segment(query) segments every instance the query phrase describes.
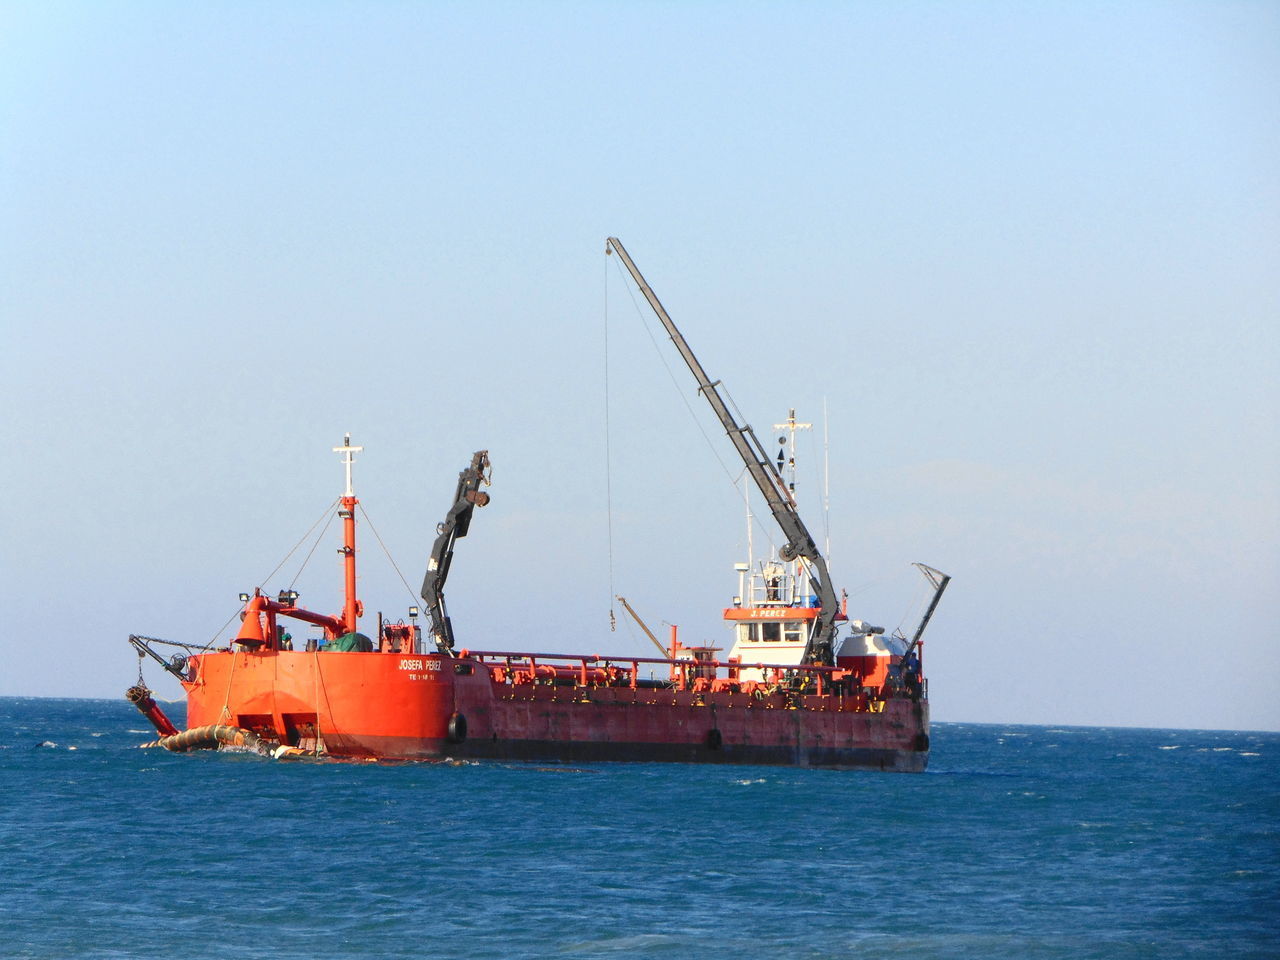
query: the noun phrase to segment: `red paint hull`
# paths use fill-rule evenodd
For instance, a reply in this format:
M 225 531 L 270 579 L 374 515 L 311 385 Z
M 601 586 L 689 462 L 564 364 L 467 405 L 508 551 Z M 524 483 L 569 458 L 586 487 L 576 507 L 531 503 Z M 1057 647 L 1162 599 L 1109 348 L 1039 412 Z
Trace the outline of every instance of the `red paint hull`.
M 291 746 L 322 747 L 332 756 L 383 759 L 473 759 L 577 762 L 650 761 L 794 765 L 920 772 L 928 762 L 928 700 L 893 698 L 876 703 L 835 693 L 808 696 L 597 685 L 563 685 L 498 682 L 478 660 L 386 653 L 322 653 L 263 650 L 206 654 L 190 659 L 195 678 L 187 683 L 189 726 L 223 723 L 243 727 Z

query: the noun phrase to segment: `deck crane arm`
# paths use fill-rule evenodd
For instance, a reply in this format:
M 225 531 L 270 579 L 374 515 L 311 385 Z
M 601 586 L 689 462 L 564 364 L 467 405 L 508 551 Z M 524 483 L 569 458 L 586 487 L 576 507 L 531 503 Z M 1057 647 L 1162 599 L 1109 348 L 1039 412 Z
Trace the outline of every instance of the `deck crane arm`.
M 922 563 L 914 563 L 933 588 L 934 592 L 930 602 L 918 626 L 912 639 L 904 651 L 903 656 L 904 662 L 915 653 L 921 642 L 922 636 L 939 602 L 951 579 L 949 575 Z
M 885 686 L 886 691 L 903 690 L 913 699 L 919 700 L 923 691 L 921 680 L 921 665 L 918 652 L 921 646 L 922 636 L 940 600 L 952 577 L 923 563 L 913 563 L 933 588 L 933 595 L 911 640 L 906 645 L 898 661 L 899 665 L 890 667 L 890 677 Z M 894 638 L 905 641 L 905 635 L 895 630 Z
M 620 601 L 625 610 L 637 624 L 649 639 L 659 651 L 662 657 L 666 658 L 674 655 L 674 651 L 668 651 L 656 638 L 645 622 L 641 618 L 631 606 L 624 596 L 618 595 L 616 598 Z
M 446 611 L 443 592 L 457 539 L 466 536 L 474 509 L 489 502 L 489 495 L 478 487 L 490 483 L 490 464 L 487 451 L 475 452 L 469 467 L 460 473 L 454 502 L 445 519 L 438 526 L 421 592 L 430 620 L 431 635 L 440 653 L 449 655 L 455 645 L 450 621 Z
M 699 390 L 707 399 L 767 503 L 786 541 L 778 553 L 785 562 L 801 557 L 816 575 L 821 611 L 814 630 L 808 639 L 802 662 L 806 664 L 829 665 L 833 663 L 833 642 L 839 605 L 825 560 L 797 512 L 794 500 L 769 456 L 749 425 L 739 425 L 717 389 L 720 381 L 711 381 L 682 335 L 617 238 L 607 239 L 606 254 L 615 251 L 661 322 L 697 381 Z

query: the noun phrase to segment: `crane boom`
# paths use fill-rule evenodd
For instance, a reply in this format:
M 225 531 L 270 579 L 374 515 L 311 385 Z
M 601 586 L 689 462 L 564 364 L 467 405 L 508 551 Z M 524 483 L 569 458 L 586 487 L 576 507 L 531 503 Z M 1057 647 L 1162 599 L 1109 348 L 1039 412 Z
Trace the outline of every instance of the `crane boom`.
M 664 648 L 644 622 L 624 597 L 618 594 L 617 598 L 621 603 L 625 610 L 638 625 L 649 639 L 659 651 L 662 657 L 674 656 L 674 652 L 670 651 Z
M 466 536 L 474 508 L 489 503 L 489 495 L 479 489 L 480 485 L 489 483 L 490 464 L 487 451 L 477 451 L 473 456 L 470 466 L 460 473 L 454 502 L 444 521 L 437 526 L 437 537 L 434 542 L 421 592 L 430 617 L 432 637 L 440 653 L 447 655 L 452 651 L 454 640 L 451 624 L 445 608 L 443 589 L 450 567 L 456 539 Z
M 919 645 L 923 634 L 951 578 L 950 576 L 922 563 L 914 563 L 934 589 L 934 593 L 912 639 L 903 654 L 904 661 L 912 654 Z
M 682 335 L 618 239 L 609 237 L 606 246 L 606 254 L 615 251 L 664 327 L 698 383 L 699 391 L 708 401 L 768 505 L 786 541 L 778 553 L 785 562 L 801 557 L 816 575 L 821 612 L 807 642 L 802 662 L 806 664 L 829 665 L 833 662 L 832 648 L 839 605 L 825 560 L 797 512 L 794 500 L 769 456 L 749 425 L 739 425 L 717 389 L 720 381 L 711 381 Z

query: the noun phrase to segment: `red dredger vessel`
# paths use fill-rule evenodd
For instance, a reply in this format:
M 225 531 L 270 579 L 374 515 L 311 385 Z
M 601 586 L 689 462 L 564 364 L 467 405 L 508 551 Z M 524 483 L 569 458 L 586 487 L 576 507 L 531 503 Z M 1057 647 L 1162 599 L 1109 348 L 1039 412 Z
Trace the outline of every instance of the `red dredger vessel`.
M 344 529 L 345 603 L 337 615 L 302 610 L 293 591 L 245 594 L 241 628 L 229 647 L 164 658 L 154 638 L 130 637 L 140 657 L 149 654 L 180 680 L 187 694 L 188 731 L 176 731 L 140 681 L 127 697 L 152 719 L 162 737 L 155 744 L 178 750 L 221 745 L 249 746 L 267 754 L 406 760 L 475 759 L 559 761 L 668 761 L 795 765 L 923 771 L 929 748 L 929 707 L 921 665 L 921 636 L 950 578 L 918 563 L 934 590 L 914 637 L 884 636 L 884 630 L 847 617 L 822 556 L 797 512 L 792 487 L 783 479 L 784 453 L 775 465 L 749 426 L 740 425 L 621 244 L 611 237 L 606 252 L 616 252 L 674 341 L 769 507 L 787 543 L 764 562 L 738 564 L 738 593 L 723 615 L 734 631 L 733 647 L 724 662 L 713 658 L 719 647 L 682 647 L 673 631 L 666 649 L 635 619 L 660 649 L 661 657 L 608 657 L 550 652 L 457 650 L 442 592 L 457 539 L 466 535 L 475 507 L 488 504 L 488 452 L 478 452 L 460 476 L 455 497 L 434 544 L 422 592 L 431 626 L 425 643 L 413 607 L 409 623 L 380 623 L 374 640 L 357 631 L 363 609 L 356 592 L 356 506 L 350 473 L 355 452 L 348 436 L 341 447 L 347 484 L 337 507 Z M 311 624 L 324 634 L 295 650 L 284 624 L 291 619 Z M 779 429 L 800 429 L 793 413 Z

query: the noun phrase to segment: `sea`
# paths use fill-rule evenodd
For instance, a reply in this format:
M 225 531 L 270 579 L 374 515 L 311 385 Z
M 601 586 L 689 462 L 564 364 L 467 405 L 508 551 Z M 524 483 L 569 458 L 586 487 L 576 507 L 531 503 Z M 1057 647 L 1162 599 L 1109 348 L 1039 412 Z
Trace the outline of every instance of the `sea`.
M 375 763 L 275 761 L 245 753 L 172 754 L 138 747 L 154 733 L 132 706 L 116 701 L 0 698 L 0 956 L 16 958 L 610 958 L 1172 958 L 1280 958 L 1280 733 L 936 723 L 929 772 L 918 775 L 763 767 L 638 764 Z M 181 704 L 165 707 L 181 726 Z

